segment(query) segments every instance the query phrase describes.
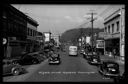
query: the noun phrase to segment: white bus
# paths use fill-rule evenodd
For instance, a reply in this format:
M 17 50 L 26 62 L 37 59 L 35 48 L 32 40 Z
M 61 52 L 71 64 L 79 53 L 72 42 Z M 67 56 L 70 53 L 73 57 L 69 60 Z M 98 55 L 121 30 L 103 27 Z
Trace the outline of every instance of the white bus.
M 69 56 L 74 55 L 72 56 L 77 56 L 78 54 L 78 50 L 77 46 L 69 46 Z

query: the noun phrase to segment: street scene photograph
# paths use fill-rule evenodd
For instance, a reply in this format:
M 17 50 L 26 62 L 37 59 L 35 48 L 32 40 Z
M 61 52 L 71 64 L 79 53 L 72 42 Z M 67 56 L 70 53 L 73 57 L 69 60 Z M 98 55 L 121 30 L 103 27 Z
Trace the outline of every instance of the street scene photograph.
M 3 46 L 3 51 L 4 55 L 2 61 L 2 81 L 5 82 L 75 82 L 104 83 L 115 83 L 122 82 L 125 78 L 125 5 L 123 4 L 75 4 L 69 5 L 71 4 L 60 4 L 62 5 L 56 4 L 3 4 L 2 15 L 2 23 L 3 27 L 2 32 Z

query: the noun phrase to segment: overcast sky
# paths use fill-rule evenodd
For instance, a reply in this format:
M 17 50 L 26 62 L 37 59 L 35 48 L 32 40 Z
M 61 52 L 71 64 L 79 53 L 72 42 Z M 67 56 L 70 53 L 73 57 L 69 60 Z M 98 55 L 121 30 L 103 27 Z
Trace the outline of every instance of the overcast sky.
M 69 29 L 75 28 L 79 28 L 80 26 L 85 28 L 87 27 L 91 27 L 90 19 L 91 15 L 87 13 L 91 13 L 93 9 L 94 14 L 95 12 L 94 18 L 98 18 L 94 21 L 94 27 L 103 28 L 104 26 L 104 18 L 108 16 L 115 11 L 121 7 L 123 5 L 43 5 L 39 4 L 35 5 L 28 4 L 12 4 L 12 6 L 13 6 L 22 12 L 27 14 L 27 15 L 31 17 L 38 22 L 39 25 L 37 30 L 41 32 L 46 32 L 50 31 L 54 34 L 60 34 Z M 89 22 L 89 23 L 84 25 L 82 24 L 86 23 Z

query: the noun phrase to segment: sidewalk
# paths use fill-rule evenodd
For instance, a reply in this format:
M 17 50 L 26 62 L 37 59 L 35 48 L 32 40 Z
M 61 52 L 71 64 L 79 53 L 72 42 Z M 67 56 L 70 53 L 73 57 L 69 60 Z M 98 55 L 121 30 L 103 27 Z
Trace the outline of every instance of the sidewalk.
M 102 55 L 100 56 L 101 60 L 112 60 L 118 63 L 119 64 L 120 72 L 121 76 L 122 75 L 125 69 L 125 62 L 121 60 L 120 60 L 119 56 L 116 56 L 115 59 L 112 55 L 112 57 L 110 57 L 107 55 Z
M 110 60 L 108 59 L 113 60 L 115 61 L 121 65 L 124 65 L 125 64 L 124 61 L 121 60 L 119 56 L 116 56 L 114 59 L 114 56 L 111 56 L 111 57 L 107 55 L 101 55 L 101 57 L 100 55 L 101 59 Z

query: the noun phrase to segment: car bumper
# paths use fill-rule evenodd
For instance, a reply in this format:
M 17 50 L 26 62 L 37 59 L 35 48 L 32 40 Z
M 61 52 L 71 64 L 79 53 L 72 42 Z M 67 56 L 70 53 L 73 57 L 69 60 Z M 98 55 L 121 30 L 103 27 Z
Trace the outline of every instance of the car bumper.
M 117 77 L 121 75 L 119 74 L 114 74 L 106 73 L 101 70 L 98 71 L 103 74 L 105 76 L 113 77 Z
M 69 52 L 69 55 L 77 55 L 77 52 Z
M 89 63 L 94 64 L 102 64 L 99 62 L 92 61 Z
M 60 63 L 60 61 L 49 61 L 49 64 L 56 64 Z

